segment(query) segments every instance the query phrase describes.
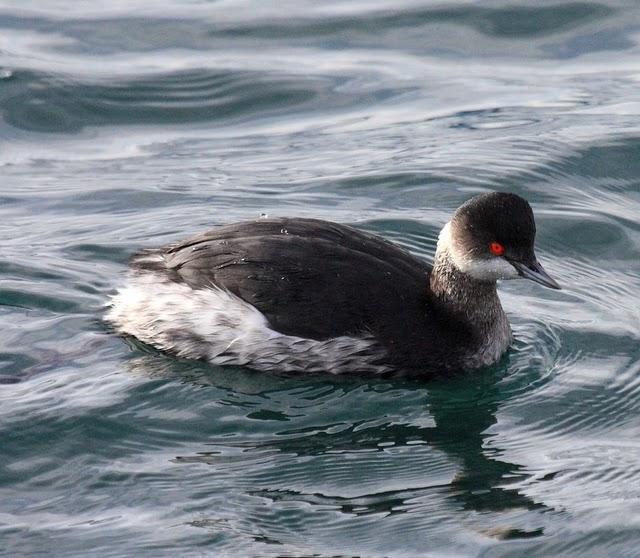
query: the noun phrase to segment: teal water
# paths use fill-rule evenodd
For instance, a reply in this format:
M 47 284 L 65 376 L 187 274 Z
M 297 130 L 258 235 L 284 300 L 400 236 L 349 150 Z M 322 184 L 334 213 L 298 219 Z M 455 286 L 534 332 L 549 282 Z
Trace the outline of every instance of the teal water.
M 46 0 L 0 1 L 0 555 L 61 557 L 338 556 L 391 557 L 640 556 L 640 5 L 634 1 L 363 1 L 292 2 L 159 0 L 97 2 Z M 263 214 L 314 216 L 353 224 L 395 240 L 429 260 L 440 228 L 460 202 L 484 189 L 512 190 L 532 201 L 537 217 L 539 258 L 565 288 L 557 293 L 528 282 L 511 282 L 499 288 L 518 340 L 507 356 L 494 368 L 445 382 L 319 377 L 294 378 L 178 361 L 112 335 L 101 323 L 105 302 L 123 280 L 128 254 L 142 247 L 160 245 L 216 225 Z

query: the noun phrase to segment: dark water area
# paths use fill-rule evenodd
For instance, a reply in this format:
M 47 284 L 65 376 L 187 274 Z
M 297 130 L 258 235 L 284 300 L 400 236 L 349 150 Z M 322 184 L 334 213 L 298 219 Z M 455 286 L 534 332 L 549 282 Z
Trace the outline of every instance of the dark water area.
M 423 557 L 640 556 L 640 4 L 634 1 L 347 1 L 111 1 L 0 1 L 0 556 L 302 556 Z M 382 234 L 430 261 L 440 229 L 460 202 L 489 188 L 516 192 L 532 202 L 538 223 L 538 256 L 564 289 L 556 292 L 522 280 L 503 283 L 499 291 L 518 340 L 497 366 L 450 380 L 419 381 L 263 374 L 176 360 L 114 335 L 102 324 L 105 303 L 123 281 L 128 255 L 142 247 L 161 245 L 216 225 L 266 214 L 327 218 Z

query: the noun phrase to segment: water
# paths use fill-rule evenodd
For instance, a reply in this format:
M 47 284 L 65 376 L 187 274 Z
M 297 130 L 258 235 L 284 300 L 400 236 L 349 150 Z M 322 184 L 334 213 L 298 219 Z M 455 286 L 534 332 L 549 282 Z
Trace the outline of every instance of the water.
M 78 2 L 0 0 L 0 330 L 0 554 L 7 556 L 491 556 L 640 556 L 640 306 L 640 8 L 635 1 L 342 1 L 324 2 L 194 1 Z M 529 282 L 510 282 L 499 289 L 518 341 L 497 367 L 450 381 L 367 380 L 324 376 L 294 378 L 178 361 L 112 335 L 101 323 L 104 302 L 122 281 L 128 255 L 139 247 L 160 245 L 216 225 L 260 215 L 311 215 L 356 225 L 389 237 L 429 260 L 439 229 L 460 202 L 485 189 L 510 190 L 531 200 L 538 218 L 538 256 L 565 289 L 556 293 Z

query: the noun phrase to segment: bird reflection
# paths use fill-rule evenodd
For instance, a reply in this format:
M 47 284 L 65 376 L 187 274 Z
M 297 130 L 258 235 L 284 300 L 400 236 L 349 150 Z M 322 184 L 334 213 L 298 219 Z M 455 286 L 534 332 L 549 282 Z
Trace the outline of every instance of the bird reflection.
M 355 497 L 326 496 L 318 493 L 307 494 L 281 487 L 256 490 L 252 494 L 277 502 L 288 501 L 305 502 L 312 505 L 330 505 L 348 514 L 400 514 L 411 510 L 411 502 L 436 492 L 460 509 L 482 513 L 537 510 L 549 511 L 544 505 L 536 502 L 509 485 L 530 477 L 520 466 L 497 458 L 499 450 L 485 448 L 489 428 L 496 423 L 496 415 L 500 402 L 504 397 L 499 385 L 503 367 L 452 379 L 424 382 L 413 380 L 363 380 L 372 388 L 383 386 L 424 392 L 426 407 L 434 422 L 426 425 L 391 422 L 372 425 L 354 424 L 337 431 L 319 428 L 316 433 L 295 436 L 286 431 L 256 441 L 232 442 L 234 450 L 229 455 L 216 451 L 176 457 L 176 463 L 208 463 L 219 466 L 232 461 L 242 462 L 252 455 L 320 456 L 329 452 L 382 451 L 387 447 L 425 444 L 445 453 L 459 469 L 451 482 L 416 489 L 396 490 Z M 216 368 L 199 364 L 179 362 L 149 354 L 130 361 L 131 371 L 153 375 L 169 375 L 174 378 L 214 386 L 238 394 L 268 395 L 270 390 L 295 389 L 303 379 L 256 373 L 242 369 Z M 363 379 L 325 377 L 315 377 L 314 382 L 348 390 L 362 387 Z M 543 533 L 542 528 L 524 529 L 506 527 L 493 535 L 502 538 L 534 537 Z
M 459 503 L 463 509 L 481 512 L 499 512 L 515 509 L 538 510 L 549 510 L 542 504 L 534 501 L 514 488 L 508 488 L 509 484 L 521 482 L 529 476 L 519 465 L 500 460 L 492 456 L 498 454 L 499 450 L 488 451 L 484 446 L 488 429 L 495 423 L 499 403 L 504 396 L 497 385 L 501 375 L 495 367 L 472 377 L 458 378 L 451 382 L 441 382 L 430 387 L 427 405 L 437 425 L 424 434 L 423 439 L 432 446 L 441 450 L 460 464 L 461 468 L 450 484 L 450 498 Z M 530 537 L 543 534 L 542 528 L 526 530 L 513 528 L 500 533 L 501 538 Z

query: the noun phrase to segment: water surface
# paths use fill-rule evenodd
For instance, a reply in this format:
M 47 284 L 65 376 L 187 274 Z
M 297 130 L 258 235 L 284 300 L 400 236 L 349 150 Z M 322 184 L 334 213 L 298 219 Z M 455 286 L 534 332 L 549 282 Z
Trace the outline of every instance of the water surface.
M 501 556 L 640 556 L 640 306 L 640 9 L 634 1 L 342 1 L 322 2 L 195 1 L 77 2 L 0 0 L 0 399 L 0 554 L 11 556 Z M 462 200 L 487 189 L 511 190 L 531 200 L 538 220 L 538 256 L 565 288 L 557 293 L 523 281 L 499 287 L 518 341 L 498 366 L 453 380 L 430 382 L 316 376 L 297 378 L 178 361 L 112 335 L 101 322 L 105 302 L 122 281 L 128 255 L 138 248 L 166 243 L 216 225 L 263 214 L 313 216 L 353 224 L 394 240 L 430 260 L 439 230 Z

